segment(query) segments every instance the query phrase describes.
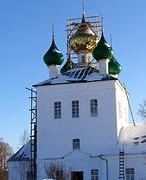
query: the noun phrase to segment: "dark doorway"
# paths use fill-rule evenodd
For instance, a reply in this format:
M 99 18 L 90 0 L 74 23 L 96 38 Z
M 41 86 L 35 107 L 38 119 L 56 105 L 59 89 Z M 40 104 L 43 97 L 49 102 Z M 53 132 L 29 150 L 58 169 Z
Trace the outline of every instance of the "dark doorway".
M 83 171 L 74 171 L 72 172 L 71 173 L 71 180 L 83 180 Z

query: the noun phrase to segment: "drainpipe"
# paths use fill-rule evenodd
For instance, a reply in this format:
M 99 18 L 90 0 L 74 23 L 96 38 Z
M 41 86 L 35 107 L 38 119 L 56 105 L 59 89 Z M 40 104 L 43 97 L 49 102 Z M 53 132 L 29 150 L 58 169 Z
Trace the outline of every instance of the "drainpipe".
M 104 158 L 103 159 L 103 155 L 100 155 L 99 158 L 104 161 L 105 161 L 106 165 L 106 180 L 108 180 L 108 160 Z

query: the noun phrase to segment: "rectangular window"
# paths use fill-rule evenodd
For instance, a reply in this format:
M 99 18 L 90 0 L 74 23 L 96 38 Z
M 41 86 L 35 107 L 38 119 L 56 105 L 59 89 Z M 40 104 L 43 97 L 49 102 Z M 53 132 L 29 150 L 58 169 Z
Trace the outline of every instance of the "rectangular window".
M 61 102 L 55 102 L 54 105 L 54 119 L 60 119 L 61 117 Z
M 73 147 L 73 150 L 80 149 L 80 139 L 73 139 L 72 143 Z
M 85 55 L 83 55 L 82 58 L 82 63 L 85 63 L 86 57 L 85 59 Z
M 126 168 L 126 180 L 134 180 L 135 179 L 134 176 L 134 168 Z
M 72 102 L 72 118 L 78 118 L 79 116 L 79 101 L 77 100 L 73 101 Z
M 92 169 L 91 172 L 91 180 L 99 180 L 99 173 L 98 169 Z
M 90 113 L 91 117 L 97 117 L 98 113 L 98 104 L 97 99 L 91 99 L 90 102 Z

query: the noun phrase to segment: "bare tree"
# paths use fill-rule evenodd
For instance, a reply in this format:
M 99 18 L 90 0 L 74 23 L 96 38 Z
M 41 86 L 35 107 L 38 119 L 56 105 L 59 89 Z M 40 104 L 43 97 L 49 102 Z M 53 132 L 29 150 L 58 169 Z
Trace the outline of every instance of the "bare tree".
M 58 162 L 54 163 L 55 162 L 50 162 L 52 163 L 46 164 L 45 169 L 45 173 L 46 171 L 47 178 L 50 178 L 54 180 L 70 180 L 70 170 L 68 171 L 66 170 L 64 165 Z
M 29 141 L 29 133 L 27 129 L 24 129 L 22 136 L 20 138 L 18 148 L 19 149 Z
M 146 99 L 142 101 L 144 102 L 143 103 L 139 105 L 138 113 L 144 121 L 146 118 Z
M 7 161 L 9 157 L 13 154 L 12 148 L 10 147 L 8 143 L 4 142 L 4 141 L 1 137 L 0 140 L 0 180 L 7 180 L 8 172 Z

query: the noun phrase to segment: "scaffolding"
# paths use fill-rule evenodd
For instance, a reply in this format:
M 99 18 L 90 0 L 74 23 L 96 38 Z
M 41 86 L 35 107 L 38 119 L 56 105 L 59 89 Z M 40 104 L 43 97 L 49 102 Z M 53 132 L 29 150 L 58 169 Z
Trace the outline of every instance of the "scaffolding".
M 30 131 L 30 175 L 32 180 L 36 180 L 37 174 L 37 166 L 36 162 L 37 156 L 37 92 L 32 89 L 34 88 L 28 89 L 30 88 L 25 88 L 30 91 L 30 98 L 29 96 L 30 102 L 30 110 L 31 114 Z
M 99 38 L 101 35 L 102 29 L 103 31 L 102 24 L 102 17 L 98 16 L 87 16 L 86 18 L 85 16 L 86 22 L 83 23 L 82 20 L 82 18 L 68 18 L 67 21 L 66 29 L 67 35 L 67 57 L 70 53 L 71 58 L 76 60 L 77 59 L 77 55 L 76 54 L 72 49 L 70 45 L 69 40 L 75 33 L 82 24 L 86 24 L 91 31 Z M 91 19 L 90 20 L 90 21 L 87 20 Z

